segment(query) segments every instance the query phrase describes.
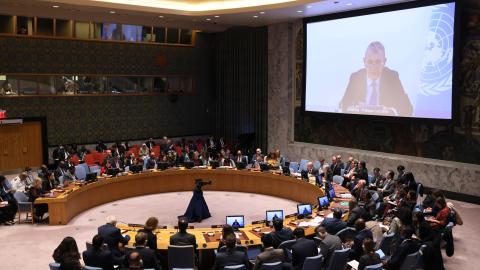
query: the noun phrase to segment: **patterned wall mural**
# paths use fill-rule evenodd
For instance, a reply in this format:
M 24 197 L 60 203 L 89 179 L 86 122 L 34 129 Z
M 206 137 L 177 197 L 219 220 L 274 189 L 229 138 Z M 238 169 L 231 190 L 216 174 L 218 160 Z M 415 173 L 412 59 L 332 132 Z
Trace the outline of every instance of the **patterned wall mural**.
M 295 85 L 296 89 L 295 116 L 295 141 L 307 142 L 376 151 L 469 163 L 480 164 L 480 7 L 480 2 L 473 0 L 469 0 L 464 4 L 460 47 L 460 62 L 457 69 L 456 86 L 457 99 L 455 109 L 455 118 L 451 125 L 427 124 L 421 121 L 412 121 L 408 123 L 396 123 L 377 121 L 369 121 L 350 119 L 335 119 L 306 115 L 302 114 L 301 103 L 303 64 L 303 29 L 299 27 L 296 40 L 296 72 Z
M 0 37 L 0 73 L 73 74 L 118 74 L 141 75 L 186 75 L 194 78 L 196 94 L 192 95 L 181 95 L 176 102 L 171 102 L 168 95 L 129 96 L 69 96 L 47 97 L 0 97 L 0 109 L 6 109 L 9 117 L 46 117 L 47 121 L 48 145 L 55 145 L 61 143 L 89 143 L 101 140 L 108 141 L 154 137 L 202 134 L 209 134 L 211 131 L 209 110 L 210 106 L 210 88 L 211 84 L 210 73 L 208 38 L 198 35 L 196 47 L 187 47 L 101 42 L 10 37 Z M 161 64 L 158 63 L 159 56 L 163 60 Z

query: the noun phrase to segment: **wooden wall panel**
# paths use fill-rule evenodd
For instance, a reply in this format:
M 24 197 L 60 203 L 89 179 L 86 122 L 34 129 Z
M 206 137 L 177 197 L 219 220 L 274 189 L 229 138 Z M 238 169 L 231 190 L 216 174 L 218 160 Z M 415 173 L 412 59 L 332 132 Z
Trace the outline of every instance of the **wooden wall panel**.
M 36 167 L 41 165 L 43 161 L 42 132 L 41 122 L 26 122 L 22 124 L 16 124 L 0 125 L 0 171 L 12 170 L 27 167 L 25 166 Z

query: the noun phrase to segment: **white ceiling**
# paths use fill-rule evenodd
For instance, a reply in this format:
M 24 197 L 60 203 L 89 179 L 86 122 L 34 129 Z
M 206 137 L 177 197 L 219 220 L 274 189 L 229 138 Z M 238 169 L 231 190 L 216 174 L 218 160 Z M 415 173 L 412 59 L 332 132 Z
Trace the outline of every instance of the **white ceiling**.
M 210 32 L 223 31 L 232 26 L 261 26 L 308 17 L 364 8 L 403 2 L 409 2 L 415 0 L 334 0 L 312 1 L 304 0 L 285 2 L 275 4 L 226 9 L 222 10 L 190 11 L 130 5 L 124 5 L 107 2 L 99 2 L 99 0 L 59 0 L 55 1 L 45 0 L 0 0 L 0 13 L 16 15 L 60 18 L 104 22 L 112 22 L 196 29 Z M 194 0 L 183 0 L 178 2 L 194 2 Z M 266 3 L 261 0 L 255 0 L 260 3 Z M 145 2 L 155 2 L 154 0 L 144 1 Z M 53 5 L 60 6 L 54 9 Z M 104 1 L 115 1 L 113 0 L 100 0 Z M 213 2 L 211 0 L 202 2 Z M 226 2 L 234 0 L 223 0 Z

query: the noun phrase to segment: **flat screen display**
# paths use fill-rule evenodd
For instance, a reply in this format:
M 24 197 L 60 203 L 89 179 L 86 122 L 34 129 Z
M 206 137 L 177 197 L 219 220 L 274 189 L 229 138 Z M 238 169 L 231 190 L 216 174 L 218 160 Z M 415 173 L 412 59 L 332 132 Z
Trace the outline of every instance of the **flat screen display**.
M 283 210 L 268 210 L 270 211 L 266 211 L 266 221 L 269 222 L 270 222 L 275 219 L 282 219 L 283 221 Z
M 327 196 L 322 196 L 324 197 L 318 197 L 319 206 L 325 208 L 326 206 L 327 208 L 329 204 L 329 200 Z
M 455 2 L 446 3 L 330 20 L 316 21 L 309 20 L 306 24 L 305 83 L 304 110 L 311 112 L 335 113 L 435 119 L 452 119 L 452 76 L 454 45 Z
M 244 226 L 244 217 L 243 215 L 239 215 L 237 216 L 226 216 L 226 224 L 227 224 L 235 228 L 243 228 Z
M 309 204 L 299 204 L 298 206 L 297 204 L 298 215 L 311 215 L 312 213 L 312 206 Z

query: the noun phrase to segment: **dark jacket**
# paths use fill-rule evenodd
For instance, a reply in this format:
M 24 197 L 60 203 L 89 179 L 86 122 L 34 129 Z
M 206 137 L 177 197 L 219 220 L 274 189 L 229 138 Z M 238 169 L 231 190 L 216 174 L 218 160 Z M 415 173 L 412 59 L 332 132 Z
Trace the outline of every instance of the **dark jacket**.
M 321 225 L 325 228 L 328 233 L 334 235 L 340 231 L 341 230 L 347 227 L 347 223 L 339 219 L 335 218 L 326 218 L 322 221 Z
M 285 228 L 285 227 L 281 229 L 283 230 L 277 231 L 275 231 L 271 233 L 272 238 L 273 242 L 273 246 L 276 250 L 281 243 L 285 241 L 294 239 L 292 230 L 289 228 Z
M 127 244 L 128 242 L 121 234 L 120 229 L 119 229 L 113 225 L 108 223 L 104 225 L 103 225 L 98 228 L 98 234 L 102 236 L 103 237 L 105 242 L 111 250 L 112 249 L 116 249 L 119 242 L 120 243 Z
M 158 259 L 155 251 L 147 247 L 137 247 L 131 251 L 125 256 L 126 260 L 128 258 L 130 253 L 134 252 L 138 252 L 143 262 L 143 267 L 147 269 L 152 268 L 156 270 L 160 270 L 161 268 L 160 263 Z M 125 261 L 125 265 L 128 265 L 127 261 Z
M 142 232 L 146 234 L 147 236 L 147 246 L 151 249 L 155 251 L 157 250 L 157 236 L 151 231 L 143 229 L 142 229 L 137 232 Z
M 307 257 L 310 257 L 318 255 L 318 251 L 317 246 L 314 241 L 309 239 L 303 238 L 299 238 L 296 242 L 292 247 L 292 263 L 295 270 L 300 269 L 302 269 L 303 265 L 304 262 Z
M 373 255 L 367 254 L 362 255 L 359 260 L 359 265 L 357 270 L 363 270 L 368 266 L 377 264 L 381 263 L 381 260 L 378 254 L 374 253 Z
M 184 246 L 189 245 L 193 245 L 196 250 L 197 245 L 196 243 L 196 239 L 194 235 L 186 232 L 179 232 L 170 237 L 170 244 L 173 245 Z
M 387 262 L 384 268 L 389 269 L 399 269 L 401 266 L 405 258 L 410 254 L 414 253 L 418 251 L 420 247 L 420 243 L 417 241 L 413 239 L 407 239 L 403 241 L 402 242 L 392 256 Z
M 379 83 L 379 87 L 378 91 L 379 95 L 379 104 L 388 107 L 395 108 L 399 115 L 407 117 L 412 115 L 413 108 L 409 99 L 403 88 L 397 72 L 386 67 L 384 67 Z M 367 73 L 365 68 L 364 68 L 352 74 L 346 90 L 340 104 L 342 111 L 346 112 L 349 106 L 357 105 L 365 101 L 367 93 Z
M 247 253 L 243 252 L 233 249 L 229 249 L 225 252 L 217 253 L 215 263 L 213 269 L 216 270 L 223 270 L 225 266 L 238 265 L 245 265 L 248 270 L 250 265 L 247 255 Z
M 350 258 L 358 261 L 363 253 L 363 242 L 365 238 L 372 238 L 373 240 L 373 236 L 372 232 L 368 229 L 363 229 L 363 230 L 357 233 L 354 239 L 353 245 L 352 245 L 350 253 Z
M 85 265 L 89 266 L 102 268 L 104 270 L 113 270 L 115 264 L 121 264 L 117 262 L 116 262 L 111 252 L 112 251 L 107 250 L 95 249 L 92 248 L 83 252 L 83 260 L 85 264 Z

